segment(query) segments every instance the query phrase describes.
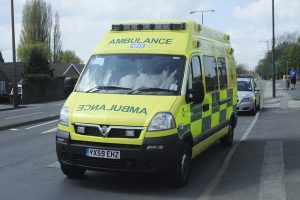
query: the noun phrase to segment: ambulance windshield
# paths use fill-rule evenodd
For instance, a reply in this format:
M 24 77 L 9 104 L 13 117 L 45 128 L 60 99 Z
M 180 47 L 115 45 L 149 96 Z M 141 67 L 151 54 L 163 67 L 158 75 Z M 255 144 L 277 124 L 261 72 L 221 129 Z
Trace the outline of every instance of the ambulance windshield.
M 116 54 L 112 55 L 93 55 L 85 68 L 75 91 L 80 92 L 118 93 L 122 94 L 163 95 L 178 95 L 180 91 L 182 81 L 185 62 L 185 56 L 162 55 L 128 54 Z

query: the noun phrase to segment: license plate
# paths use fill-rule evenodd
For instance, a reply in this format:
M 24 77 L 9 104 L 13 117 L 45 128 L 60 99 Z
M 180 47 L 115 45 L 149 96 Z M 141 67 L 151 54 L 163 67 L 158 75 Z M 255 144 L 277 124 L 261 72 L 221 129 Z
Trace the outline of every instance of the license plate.
M 89 157 L 103 158 L 112 159 L 120 159 L 120 151 L 110 150 L 99 149 L 87 148 L 86 151 L 86 156 Z

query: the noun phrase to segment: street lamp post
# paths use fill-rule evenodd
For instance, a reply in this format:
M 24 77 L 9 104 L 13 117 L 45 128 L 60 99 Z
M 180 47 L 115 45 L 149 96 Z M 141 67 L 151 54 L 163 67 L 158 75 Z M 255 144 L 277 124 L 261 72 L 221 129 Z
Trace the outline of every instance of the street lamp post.
M 275 66 L 275 29 L 274 14 L 274 0 L 272 0 L 272 57 L 273 73 L 273 78 L 272 82 L 273 88 L 272 86 L 273 92 L 273 97 L 276 97 L 275 86 L 275 69 L 276 71 Z
M 262 40 L 264 41 L 259 41 L 259 42 L 268 44 L 267 45 L 267 49 L 269 53 L 269 41 L 267 40 Z
M 15 44 L 15 37 L 14 20 L 14 5 L 13 0 L 11 0 L 11 14 L 12 32 L 12 41 L 13 59 L 13 104 L 14 108 L 17 108 L 18 106 L 18 92 L 17 83 L 16 66 L 16 61 Z
M 204 10 L 202 11 L 191 11 L 190 14 L 194 14 L 195 13 L 200 12 L 202 16 L 202 25 L 204 22 L 204 13 L 207 12 L 215 12 L 215 10 Z

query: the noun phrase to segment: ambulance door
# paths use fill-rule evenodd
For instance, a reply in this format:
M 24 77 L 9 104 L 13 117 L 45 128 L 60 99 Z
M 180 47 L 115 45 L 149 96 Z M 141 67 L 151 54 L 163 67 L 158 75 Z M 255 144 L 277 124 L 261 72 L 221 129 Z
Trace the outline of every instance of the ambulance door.
M 201 133 L 202 127 L 202 104 L 199 102 L 195 102 L 191 103 L 190 111 L 191 123 L 191 131 L 194 139 L 195 138 L 199 138 Z M 200 57 L 197 55 L 193 55 L 191 58 L 191 66 L 189 74 L 188 89 L 192 89 L 192 83 L 197 80 L 202 80 L 202 73 Z
M 233 101 L 232 103 L 233 90 L 228 88 L 227 71 L 225 58 L 220 56 L 221 57 L 217 57 L 218 72 L 220 87 L 220 99 L 219 101 L 220 109 L 219 124 L 221 125 L 225 123 L 230 117 L 230 112 L 232 112 L 233 111 L 227 108 L 233 107 L 232 106 Z
M 203 55 L 203 65 L 204 69 L 205 85 L 206 94 L 203 103 L 203 108 L 207 108 L 205 110 L 207 111 L 203 112 L 202 125 L 202 131 L 204 135 L 204 139 L 209 137 L 213 135 L 215 133 L 214 128 L 216 128 L 219 124 L 219 107 L 220 109 L 219 102 L 220 98 L 219 87 L 219 83 L 217 71 L 217 61 L 215 56 L 207 55 Z

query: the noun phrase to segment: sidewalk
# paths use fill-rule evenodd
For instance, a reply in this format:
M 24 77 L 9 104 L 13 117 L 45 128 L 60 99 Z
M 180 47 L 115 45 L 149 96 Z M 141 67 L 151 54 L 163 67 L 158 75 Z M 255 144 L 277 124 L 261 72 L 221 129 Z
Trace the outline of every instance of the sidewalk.
M 251 132 L 242 146 L 251 145 L 252 148 L 249 154 L 243 156 L 251 158 L 252 154 L 257 156 L 255 158 L 262 160 L 253 167 L 257 172 L 259 178 L 257 182 L 260 199 L 299 199 L 300 170 L 300 161 L 299 157 L 300 153 L 300 125 L 299 121 L 300 115 L 300 84 L 298 83 L 295 90 L 287 90 L 285 87 L 285 82 L 279 79 L 276 83 L 276 97 L 272 98 L 272 81 L 265 81 L 265 90 L 264 94 L 265 98 L 263 108 L 256 123 Z M 250 163 L 254 162 L 251 160 L 246 160 Z M 249 177 L 253 175 L 250 170 Z
M 272 81 L 265 81 L 264 102 L 263 109 L 272 109 L 287 110 L 300 109 L 300 82 L 296 83 L 296 85 L 295 90 L 287 90 L 285 86 L 285 81 L 281 80 L 277 80 L 276 83 L 275 97 L 273 97 L 272 85 Z
M 4 104 L 0 103 L 0 111 L 6 110 L 13 109 L 13 105 L 8 104 Z

